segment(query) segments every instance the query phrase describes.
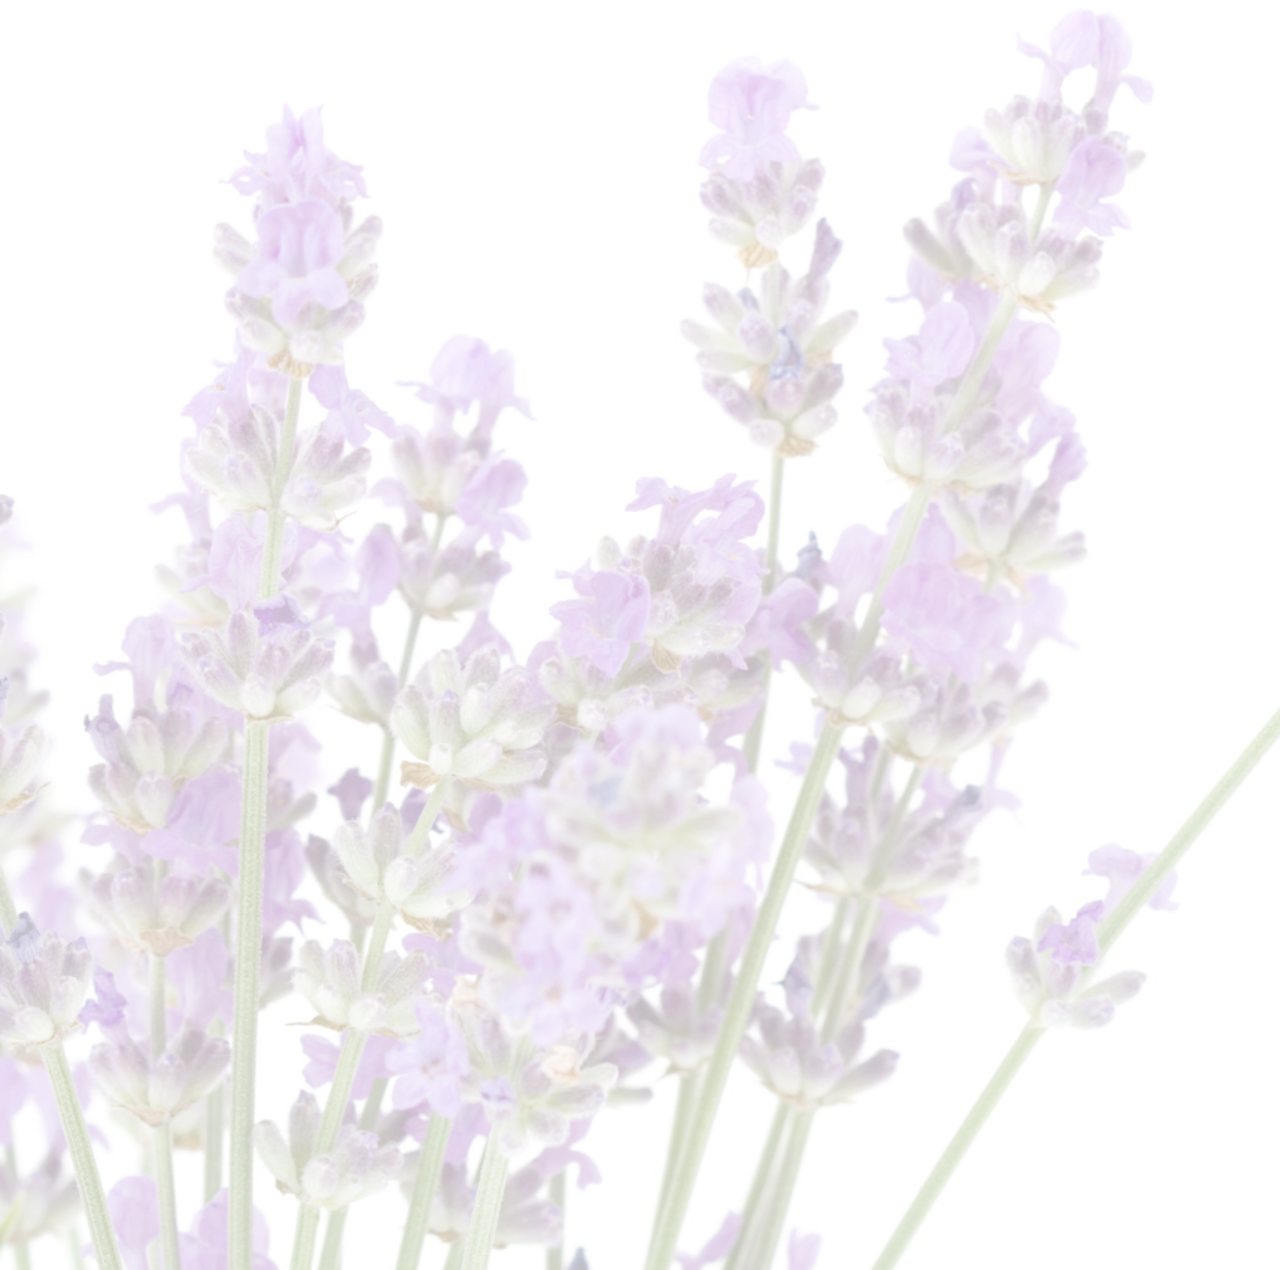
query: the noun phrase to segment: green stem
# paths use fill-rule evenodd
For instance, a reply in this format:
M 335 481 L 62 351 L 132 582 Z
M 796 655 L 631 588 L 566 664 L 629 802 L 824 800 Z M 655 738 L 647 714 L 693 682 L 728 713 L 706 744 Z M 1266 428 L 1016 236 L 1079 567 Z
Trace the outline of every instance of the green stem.
M 78 1185 L 98 1261 L 99 1270 L 124 1270 L 112 1227 L 105 1195 L 90 1141 L 88 1130 L 63 1046 L 59 1043 L 44 1046 L 41 1052 L 53 1089 L 61 1123 L 71 1154 Z
M 13 1247 L 16 1270 L 31 1270 L 31 1263 L 28 1243 L 13 1244 Z
M 1099 927 L 1099 964 L 1135 916 L 1151 898 L 1209 824 L 1280 737 L 1280 709 L 1271 716 L 1157 856 Z M 887 1270 L 895 1266 L 971 1144 L 1025 1060 L 1045 1031 L 1028 1023 L 993 1076 L 920 1189 L 872 1269 Z
M 402 852 L 406 855 L 416 855 L 421 851 L 427 840 L 429 832 L 435 821 L 445 800 L 450 782 L 450 777 L 444 777 L 434 785 L 409 837 L 403 845 Z
M 492 1132 L 486 1142 L 462 1263 L 462 1270 L 487 1270 L 492 1247 L 496 1233 L 507 1177 L 508 1159 Z
M 1016 293 L 1006 292 L 1001 299 L 980 344 L 950 405 L 940 431 L 943 436 L 959 427 L 969 415 L 991 362 L 1016 311 L 1018 300 Z
M 279 504 L 292 464 L 302 390 L 302 380 L 291 379 L 288 388 L 284 422 L 271 492 L 272 506 L 267 513 L 267 527 L 259 589 L 259 598 L 265 600 L 273 598 L 279 589 L 284 531 L 286 516 Z
M 763 1196 L 772 1192 L 776 1174 L 775 1165 L 779 1158 L 779 1149 L 784 1134 L 788 1130 L 793 1109 L 779 1100 L 766 1142 L 757 1165 L 743 1210 L 742 1223 L 732 1251 L 725 1265 L 725 1270 L 742 1270 L 754 1244 L 758 1217 L 764 1210 Z
M 465 1246 L 462 1240 L 454 1243 L 450 1250 L 444 1266 L 443 1270 L 461 1270 L 463 1256 L 465 1250 Z
M 680 1158 L 693 1112 L 698 1100 L 699 1072 L 693 1071 L 680 1074 L 677 1101 L 670 1132 L 668 1147 L 651 1236 L 655 1236 L 658 1226 L 669 1203 Z
M 942 1154 L 875 1263 L 872 1270 L 888 1270 L 896 1264 L 972 1143 L 1026 1059 L 1044 1034 L 1044 1030 L 1028 1024 L 1014 1043 Z
M 440 1177 L 452 1122 L 444 1117 L 433 1114 L 429 1122 L 419 1158 L 407 1219 L 396 1264 L 396 1270 L 418 1270 L 422 1251 L 429 1224 L 431 1206 Z
M 72 1225 L 67 1234 L 67 1239 L 73 1270 L 84 1270 L 84 1262 L 81 1250 L 81 1237 L 77 1227 Z
M 555 1245 L 548 1248 L 545 1261 L 545 1270 L 563 1270 L 564 1264 L 566 1199 L 565 1170 L 562 1170 L 553 1177 L 550 1187 L 550 1201 L 559 1208 L 561 1215 L 561 1235 Z
M 223 1122 L 224 1103 L 223 1089 L 220 1084 L 207 1095 L 205 1111 L 205 1129 L 203 1183 L 203 1197 L 205 1205 L 210 1204 L 222 1188 Z
M 825 725 L 811 759 L 732 990 L 717 1043 L 704 1078 L 697 1107 L 672 1188 L 670 1201 L 656 1226 L 647 1261 L 648 1270 L 666 1270 L 670 1266 L 727 1079 L 754 1002 L 759 978 L 831 767 L 839 748 L 843 728 Z
M 18 916 L 13 898 L 2 868 L 0 866 L 0 934 L 7 938 L 8 934 L 16 924 Z
M 256 1042 L 259 1005 L 267 795 L 268 723 L 246 719 L 244 779 L 239 856 L 238 907 L 233 1017 L 229 1165 L 229 1270 L 252 1270 L 252 1200 L 254 1157 L 252 1139 L 255 1099 Z
M 897 836 L 919 786 L 924 777 L 924 768 L 915 763 L 911 770 L 890 818 L 884 829 L 884 835 L 877 846 L 876 853 L 864 884 L 868 891 L 876 891 L 883 881 L 890 865 Z
M 396 737 L 390 728 L 385 728 L 378 774 L 371 806 L 371 814 L 381 809 L 387 798 L 389 790 L 396 743 Z M 422 613 L 413 609 L 403 649 L 398 676 L 399 687 L 403 689 L 406 685 L 422 620 Z
M 801 1111 L 790 1109 L 791 1113 L 786 1145 L 780 1162 L 775 1172 L 775 1180 L 761 1219 L 757 1226 L 758 1236 L 750 1246 L 749 1260 L 743 1263 L 745 1270 L 767 1270 L 772 1265 L 798 1178 L 801 1162 L 816 1112 L 812 1109 Z
M 181 1263 L 173 1161 L 171 1124 L 167 1121 L 153 1128 L 154 1169 L 157 1188 L 161 1232 L 162 1264 L 166 1270 L 181 1270 Z M 164 957 L 152 954 L 150 970 L 150 1053 L 153 1064 L 164 1054 L 166 1047 L 166 986 Z
M 767 595 L 776 583 L 784 459 L 775 453 L 772 460 L 766 569 L 763 584 L 763 592 Z M 765 655 L 761 705 L 744 738 L 743 749 L 749 773 L 756 773 L 761 748 L 772 672 L 772 658 L 766 649 Z

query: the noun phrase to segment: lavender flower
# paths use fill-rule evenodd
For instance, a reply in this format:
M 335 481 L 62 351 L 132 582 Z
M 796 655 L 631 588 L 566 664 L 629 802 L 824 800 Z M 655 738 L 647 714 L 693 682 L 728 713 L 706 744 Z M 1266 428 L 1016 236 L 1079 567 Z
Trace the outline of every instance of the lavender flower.
M 76 1026 L 91 982 L 92 960 L 83 938 L 67 943 L 52 930 L 41 934 L 27 913 L 22 913 L 0 948 L 0 1040 L 20 1050 L 59 1045 Z

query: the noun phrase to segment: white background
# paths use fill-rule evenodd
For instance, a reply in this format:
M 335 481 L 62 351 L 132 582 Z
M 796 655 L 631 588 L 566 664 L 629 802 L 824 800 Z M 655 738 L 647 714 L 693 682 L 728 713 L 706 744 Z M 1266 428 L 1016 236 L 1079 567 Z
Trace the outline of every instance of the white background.
M 811 527 L 828 546 L 853 519 L 879 526 L 902 495 L 874 452 L 860 407 L 883 362 L 882 338 L 911 330 L 918 310 L 885 301 L 905 291 L 902 222 L 941 203 L 957 176 L 945 163 L 953 134 L 1017 92 L 1035 94 L 1039 68 L 1014 52 L 1015 31 L 1041 45 L 1066 7 L 1042 3 L 762 4 L 336 4 L 13 5 L 2 30 L 5 197 L 0 489 L 16 497 L 42 593 L 30 625 L 41 640 L 62 805 L 86 805 L 80 774 L 91 756 L 78 724 L 103 687 L 87 668 L 116 654 L 126 621 L 158 604 L 152 569 L 178 541 L 177 512 L 156 520 L 145 506 L 175 489 L 180 408 L 232 346 L 208 242 L 215 221 L 248 226 L 249 204 L 222 183 L 281 110 L 323 104 L 329 146 L 365 167 L 373 209 L 386 220 L 381 283 L 349 352 L 350 381 L 402 419 L 426 420 L 396 379 L 422 378 L 443 339 L 464 331 L 511 350 L 537 422 L 507 419 L 498 436 L 532 478 L 524 509 L 534 541 L 517 549 L 494 616 L 524 652 L 547 628 L 556 568 L 580 564 L 602 532 L 635 532 L 621 509 L 642 474 L 700 488 L 725 470 L 764 479 L 768 462 L 703 393 L 678 321 L 697 314 L 703 279 L 738 284 L 730 254 L 707 239 L 697 194 L 707 81 L 728 59 L 749 52 L 799 63 L 820 110 L 798 116 L 791 135 L 829 169 L 821 208 L 847 246 L 833 277 L 833 304 L 859 308 L 863 321 L 845 348 L 841 422 L 813 458 L 788 464 L 783 546 L 793 552 Z M 1183 27 L 1163 2 L 1121 7 L 1156 102 L 1145 108 L 1122 90 L 1112 119 L 1150 158 L 1121 197 L 1135 227 L 1108 243 L 1101 289 L 1059 309 L 1064 349 L 1047 391 L 1076 412 L 1092 465 L 1066 501 L 1065 527 L 1086 530 L 1091 558 L 1066 578 L 1073 650 L 1050 649 L 1040 662 L 1053 700 L 1015 744 L 1005 776 L 1025 805 L 981 829 L 984 882 L 947 908 L 942 938 L 902 942 L 925 972 L 921 994 L 882 1020 L 871 1039 L 902 1051 L 899 1075 L 860 1105 L 819 1119 L 793 1215 L 825 1235 L 822 1267 L 868 1266 L 928 1167 L 1020 1026 L 1000 954 L 1048 902 L 1070 911 L 1099 891 L 1079 877 L 1088 850 L 1107 841 L 1155 851 L 1280 700 L 1276 620 L 1276 469 L 1273 41 L 1257 27 L 1264 6 L 1220 2 Z M 1144 914 L 1116 952 L 1116 965 L 1149 971 L 1147 989 L 1104 1033 L 1053 1035 L 1041 1046 L 903 1262 L 911 1267 L 1274 1266 L 1275 940 L 1277 755 L 1204 837 L 1182 872 L 1176 915 Z M 611 1115 L 590 1136 L 607 1185 L 570 1200 L 570 1245 L 585 1244 L 594 1270 L 640 1265 L 671 1098 L 666 1086 L 651 1110 Z M 695 1248 L 743 1196 L 769 1107 L 745 1078 L 724 1111 L 684 1244 Z M 390 1201 L 355 1212 L 351 1264 L 382 1265 L 398 1237 L 399 1210 Z M 768 744 L 776 752 L 805 728 L 804 689 L 788 676 Z M 281 1117 L 295 1078 L 284 1068 L 262 1095 L 261 1114 Z M 287 1264 L 291 1220 L 284 1204 L 272 1207 L 274 1258 Z M 539 1264 L 523 1252 L 501 1254 L 496 1265 Z

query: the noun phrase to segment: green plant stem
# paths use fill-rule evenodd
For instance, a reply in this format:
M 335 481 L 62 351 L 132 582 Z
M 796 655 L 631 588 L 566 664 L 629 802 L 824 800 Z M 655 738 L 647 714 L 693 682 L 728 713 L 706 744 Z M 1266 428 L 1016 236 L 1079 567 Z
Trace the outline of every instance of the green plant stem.
M 680 1157 L 697 1100 L 701 1073 L 694 1071 L 680 1074 L 675 1112 L 673 1116 L 663 1174 L 654 1221 L 654 1233 L 670 1201 L 673 1184 L 678 1171 Z
M 483 1155 L 469 1230 L 462 1262 L 462 1270 L 487 1270 L 493 1242 L 496 1235 L 502 1200 L 505 1189 L 508 1165 L 507 1157 L 498 1142 L 495 1134 L 490 1134 Z
M 396 744 L 396 736 L 388 726 L 384 731 L 378 774 L 371 805 L 371 812 L 376 813 L 384 804 L 388 795 Z M 422 613 L 413 609 L 403 649 L 397 683 L 402 690 L 406 685 L 422 620 Z
M 405 1227 L 396 1264 L 396 1270 L 418 1270 L 423 1247 L 429 1224 L 431 1206 L 441 1173 L 452 1122 L 438 1115 L 433 1114 L 428 1125 L 419 1159 Z
M 782 1134 L 791 1118 L 791 1108 L 781 1101 L 773 1115 L 773 1119 L 755 1168 L 755 1172 L 742 1207 L 742 1222 L 733 1249 L 724 1265 L 724 1270 L 735 1270 L 748 1244 L 762 1196 L 772 1181 L 773 1169 L 778 1157 L 778 1145 L 782 1140 Z
M 166 1121 L 152 1129 L 155 1178 L 157 1187 L 163 1264 L 164 1270 L 181 1270 L 181 1263 L 173 1161 L 171 1124 Z M 153 954 L 150 961 L 150 1053 L 153 1064 L 164 1054 L 166 1047 L 166 983 L 164 958 Z
M 1099 964 L 1135 916 L 1151 898 L 1209 824 L 1280 737 L 1280 709 L 1273 714 L 1253 738 L 1099 927 Z M 873 1270 L 889 1270 L 895 1266 L 999 1100 L 1045 1030 L 1028 1023 L 992 1077 L 920 1189 L 874 1265 Z
M 123 1270 L 123 1265 L 112 1227 L 106 1199 L 79 1099 L 62 1044 L 44 1045 L 41 1052 L 52 1085 L 61 1123 L 71 1154 L 78 1186 L 100 1270 Z
M 728 1076 L 751 1011 L 760 975 L 832 764 L 839 749 L 843 728 L 825 725 L 812 756 L 726 1007 L 725 1018 L 699 1093 L 698 1103 L 672 1186 L 670 1200 L 656 1224 L 647 1262 L 648 1270 L 667 1270 L 672 1259 Z
M 6 938 L 16 923 L 18 916 L 13 898 L 2 867 L 0 867 L 0 933 Z
M 545 1260 L 545 1270 L 563 1270 L 564 1266 L 566 1199 L 565 1171 L 561 1170 L 553 1178 L 550 1185 L 550 1201 L 559 1208 L 561 1215 L 561 1236 L 554 1246 L 548 1247 Z
M 206 1205 L 212 1202 L 222 1187 L 223 1116 L 224 1108 L 223 1087 L 219 1085 L 207 1095 L 205 1111 L 205 1130 L 203 1180 L 203 1200 Z
M 302 380 L 291 378 L 287 394 L 284 421 L 271 492 L 273 505 L 268 512 L 267 531 L 264 546 L 262 572 L 260 576 L 259 598 L 264 600 L 273 598 L 279 589 L 284 529 L 286 515 L 279 503 L 292 465 L 302 391 Z
M 429 832 L 439 813 L 447 794 L 450 778 L 445 776 L 433 786 L 410 836 L 405 842 L 402 849 L 405 855 L 416 855 L 421 851 L 428 838 Z
M 73 1270 L 84 1270 L 84 1263 L 81 1251 L 81 1237 L 77 1228 L 73 1224 L 67 1232 L 67 1239 Z
M 443 1270 L 461 1270 L 463 1256 L 465 1249 L 464 1242 L 461 1240 L 453 1244 L 446 1259 Z
M 763 1211 L 763 1216 L 757 1224 L 758 1236 L 751 1245 L 742 1270 L 768 1270 L 773 1262 L 797 1181 L 801 1162 L 816 1113 L 814 1109 L 800 1111 L 789 1107 L 788 1130 L 781 1158 L 775 1171 L 774 1183 Z
M 13 1244 L 14 1259 L 16 1270 L 31 1270 L 31 1263 L 28 1243 Z
M 233 1016 L 229 1164 L 229 1270 L 252 1270 L 252 1200 L 254 1160 L 252 1138 L 255 1100 L 256 1044 L 260 989 L 261 939 L 267 800 L 268 723 L 246 719 L 244 778 L 239 857 L 239 886 Z
M 784 459 L 775 453 L 772 457 L 768 534 L 763 592 L 767 595 L 776 584 Z M 762 688 L 761 705 L 744 738 L 743 749 L 748 772 L 754 774 L 757 769 L 762 740 L 772 675 L 772 658 L 766 650 Z

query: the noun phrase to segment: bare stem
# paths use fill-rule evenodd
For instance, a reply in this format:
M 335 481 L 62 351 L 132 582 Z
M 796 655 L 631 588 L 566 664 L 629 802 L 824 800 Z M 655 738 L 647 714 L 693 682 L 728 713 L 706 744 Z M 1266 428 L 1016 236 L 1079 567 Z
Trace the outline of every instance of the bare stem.
M 481 1165 L 471 1220 L 462 1262 L 462 1270 L 487 1270 L 492 1247 L 496 1233 L 507 1177 L 508 1159 L 498 1142 L 495 1134 L 491 1133 L 487 1141 Z
M 425 1238 L 428 1228 L 432 1201 L 438 1185 L 452 1122 L 434 1113 L 429 1122 L 419 1158 L 407 1219 L 396 1264 L 396 1270 L 418 1270 Z

